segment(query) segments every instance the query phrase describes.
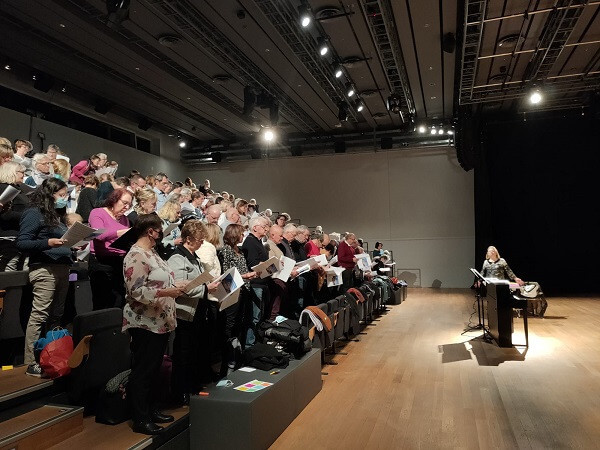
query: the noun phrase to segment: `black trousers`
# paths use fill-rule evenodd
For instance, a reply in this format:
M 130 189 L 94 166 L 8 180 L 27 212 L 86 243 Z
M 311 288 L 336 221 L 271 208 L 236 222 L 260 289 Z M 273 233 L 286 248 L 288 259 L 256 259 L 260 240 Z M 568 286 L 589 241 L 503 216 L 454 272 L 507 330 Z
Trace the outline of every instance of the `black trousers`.
M 201 339 L 201 323 L 198 319 L 198 313 L 194 321 L 189 321 L 177 319 L 177 326 L 173 343 L 172 368 L 172 390 L 174 394 L 178 396 L 185 393 L 194 393 L 199 391 L 198 383 L 201 375 L 200 370 L 200 346 L 205 344 Z
M 131 347 L 133 359 L 132 367 L 127 388 L 127 396 L 129 400 L 133 422 L 139 422 L 150 421 L 150 417 L 152 410 L 155 395 L 151 392 L 151 388 L 155 380 L 159 375 L 164 353 L 166 348 L 169 337 L 169 333 L 160 334 L 139 328 L 130 328 L 129 331 L 131 338 Z
M 89 269 L 90 285 L 92 292 L 93 311 L 115 307 L 124 307 L 125 289 L 123 271 L 123 257 L 106 257 L 98 258 L 90 254 L 89 265 Z

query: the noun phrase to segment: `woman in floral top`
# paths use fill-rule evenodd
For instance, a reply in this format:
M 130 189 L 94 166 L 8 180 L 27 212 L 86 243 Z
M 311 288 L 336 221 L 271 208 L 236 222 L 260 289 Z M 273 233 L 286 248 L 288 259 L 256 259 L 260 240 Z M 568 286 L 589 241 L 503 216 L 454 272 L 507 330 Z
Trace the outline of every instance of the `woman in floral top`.
M 165 261 L 161 259 L 154 247 L 161 236 L 162 220 L 155 214 L 139 215 L 134 231 L 138 239 L 124 258 L 124 274 L 126 290 L 126 303 L 123 313 L 123 331 L 129 330 L 133 357 L 132 368 L 127 389 L 127 395 L 130 401 L 133 423 L 133 431 L 146 434 L 157 434 L 162 428 L 155 424 L 174 421 L 172 416 L 164 415 L 152 408 L 151 387 L 154 379 L 158 376 L 170 332 L 176 328 L 175 299 L 183 294 L 181 288 L 176 286 L 173 273 Z
M 223 337 L 221 376 L 225 376 L 229 372 L 234 369 L 235 362 L 232 354 L 230 342 L 234 339 L 247 335 L 241 332 L 244 316 L 249 317 L 244 313 L 252 301 L 249 291 L 245 285 L 240 291 L 240 296 L 238 302 L 221 312 L 224 317 L 219 322 L 224 325 L 224 330 L 220 330 Z M 257 277 L 257 272 L 249 272 L 246 260 L 238 245 L 243 241 L 244 227 L 238 224 L 229 224 L 226 229 L 223 238 L 224 244 L 220 252 L 219 257 L 223 273 L 235 266 L 245 282 Z

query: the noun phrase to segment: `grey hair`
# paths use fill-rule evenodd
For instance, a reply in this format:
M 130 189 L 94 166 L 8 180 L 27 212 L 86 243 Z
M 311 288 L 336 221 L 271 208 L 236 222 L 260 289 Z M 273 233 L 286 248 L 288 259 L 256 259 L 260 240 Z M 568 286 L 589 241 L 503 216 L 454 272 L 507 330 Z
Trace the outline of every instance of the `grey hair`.
M 262 216 L 258 216 L 251 219 L 250 218 L 249 224 L 249 228 L 251 232 L 255 226 L 259 225 L 266 224 L 267 220 L 269 220 Z
M 6 183 L 10 184 L 16 182 L 16 175 L 18 169 L 23 171 L 27 168 L 21 164 L 15 161 L 8 161 L 0 166 L 0 183 Z
M 35 167 L 41 160 L 45 159 L 49 159 L 47 155 L 44 153 L 37 153 L 33 155 L 32 160 L 32 165 Z
M 289 223 L 284 226 L 283 231 L 284 234 L 292 231 L 297 232 L 297 228 L 295 224 L 291 223 Z
M 298 233 L 299 232 L 304 232 L 309 231 L 309 228 L 306 226 L 304 225 L 301 225 L 297 226 Z

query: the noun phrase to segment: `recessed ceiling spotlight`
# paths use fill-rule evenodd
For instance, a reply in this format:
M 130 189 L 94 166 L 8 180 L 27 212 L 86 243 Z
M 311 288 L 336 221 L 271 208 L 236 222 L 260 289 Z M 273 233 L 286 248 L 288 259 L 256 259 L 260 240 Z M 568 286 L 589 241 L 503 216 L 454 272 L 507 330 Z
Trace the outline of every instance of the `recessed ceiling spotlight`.
M 312 14 L 311 14 L 309 6 L 305 4 L 303 4 L 298 7 L 298 11 L 301 25 L 304 29 L 305 28 L 309 26 L 312 20 Z
M 440 135 L 444 134 L 444 130 L 443 129 L 439 129 L 438 134 Z
M 355 89 L 350 82 L 346 83 L 346 93 L 348 97 L 351 97 L 355 95 Z
M 418 132 L 421 133 L 425 133 L 426 131 L 426 127 L 424 125 L 420 125 L 418 128 Z
M 335 76 L 336 78 L 340 78 L 343 74 L 343 69 L 341 65 L 337 65 L 334 70 Z
M 357 111 L 360 112 L 364 110 L 364 103 L 361 101 L 359 101 L 357 105 Z
M 178 144 L 180 148 L 185 148 L 187 144 L 186 141 L 180 138 Z
M 454 131 L 452 130 L 448 130 L 447 133 L 449 135 L 453 135 L 454 133 Z
M 58 25 L 62 28 L 66 28 L 66 25 L 63 23 L 61 23 Z
M 320 56 L 324 56 L 328 53 L 329 49 L 329 48 L 327 44 L 327 40 L 323 37 L 319 37 L 317 40 L 318 48 Z
M 437 131 L 435 127 L 432 127 L 431 132 L 430 130 L 431 135 L 433 135 L 437 134 Z
M 5 70 L 9 70 L 9 72 L 12 68 L 10 64 L 6 64 L 4 67 Z

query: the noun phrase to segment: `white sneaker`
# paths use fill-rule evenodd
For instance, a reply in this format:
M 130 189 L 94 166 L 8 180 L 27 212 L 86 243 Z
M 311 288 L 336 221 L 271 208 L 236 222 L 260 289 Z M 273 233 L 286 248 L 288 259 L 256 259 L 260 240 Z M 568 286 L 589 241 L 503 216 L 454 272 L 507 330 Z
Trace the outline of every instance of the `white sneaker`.
M 29 365 L 25 373 L 30 376 L 41 378 L 48 378 L 48 377 L 38 363 L 33 364 Z

